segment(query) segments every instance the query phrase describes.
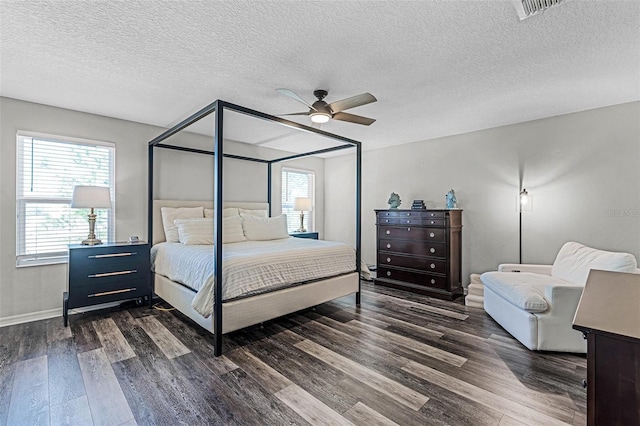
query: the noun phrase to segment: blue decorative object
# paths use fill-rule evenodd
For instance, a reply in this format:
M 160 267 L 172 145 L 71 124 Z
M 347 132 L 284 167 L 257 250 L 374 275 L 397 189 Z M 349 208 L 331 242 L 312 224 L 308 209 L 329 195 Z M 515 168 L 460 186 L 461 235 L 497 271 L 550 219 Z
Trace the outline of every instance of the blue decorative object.
M 456 204 L 457 200 L 453 189 L 451 189 L 446 195 L 446 208 L 448 209 L 452 209 L 456 208 Z
M 400 196 L 394 192 L 392 192 L 388 201 L 388 203 L 391 209 L 396 209 L 400 206 L 401 202 Z

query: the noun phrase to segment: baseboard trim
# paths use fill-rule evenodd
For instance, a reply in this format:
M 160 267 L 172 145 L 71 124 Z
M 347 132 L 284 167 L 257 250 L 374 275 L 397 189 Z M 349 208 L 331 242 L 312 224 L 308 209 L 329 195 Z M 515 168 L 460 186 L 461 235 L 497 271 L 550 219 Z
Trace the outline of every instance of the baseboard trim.
M 62 316 L 62 308 L 53 309 L 36 312 L 29 313 L 0 318 L 0 327 L 10 326 L 13 325 L 30 322 Z
M 0 328 L 2 327 L 36 321 L 58 317 L 62 317 L 62 307 L 59 308 L 17 315 L 6 317 L 0 317 Z M 123 301 L 117 301 L 103 304 L 72 309 L 69 310 L 69 315 L 118 306 Z

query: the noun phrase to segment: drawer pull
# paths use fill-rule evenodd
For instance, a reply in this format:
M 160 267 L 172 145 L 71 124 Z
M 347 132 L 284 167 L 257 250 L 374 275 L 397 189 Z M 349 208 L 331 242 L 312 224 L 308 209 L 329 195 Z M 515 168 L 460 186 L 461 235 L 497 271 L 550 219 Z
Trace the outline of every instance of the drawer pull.
M 123 275 L 135 273 L 137 273 L 137 270 L 126 270 L 128 271 L 123 271 L 104 273 L 88 275 L 89 278 L 96 278 L 112 276 Z
M 389 276 L 391 276 L 391 272 L 389 271 L 387 271 L 386 275 Z
M 90 294 L 86 297 L 96 297 L 114 294 L 123 293 L 134 291 L 137 289 L 135 288 L 130 288 L 128 289 L 124 289 L 111 291 L 98 293 L 92 294 Z
M 429 223 L 434 224 L 435 224 L 435 220 L 434 222 L 433 220 Z
M 391 244 L 389 243 L 385 246 L 389 249 L 391 248 Z
M 412 213 L 407 213 L 407 216 L 410 216 L 411 214 Z
M 433 269 L 435 269 L 436 265 L 432 263 L 431 265 L 430 263 L 430 268 Z
M 390 235 L 391 231 L 390 230 L 386 230 L 386 234 L 389 235 Z
M 431 247 L 433 248 L 429 248 L 431 249 L 429 250 L 431 253 L 435 253 L 436 249 L 435 251 L 435 248 Z
M 411 222 L 411 220 L 407 220 L 407 223 L 410 224 Z
M 389 264 L 391 262 L 391 258 L 389 257 L 386 259 Z
M 384 221 L 387 223 L 390 221 L 387 219 Z
M 410 232 L 411 230 L 410 226 L 409 228 L 408 226 L 407 231 Z
M 435 279 L 431 279 L 430 283 L 431 281 L 431 284 L 435 284 L 436 280 L 435 282 Z
M 431 238 L 435 237 L 435 235 L 432 231 L 429 235 Z
M 430 216 L 432 217 L 436 214 L 433 213 L 431 213 Z
M 99 255 L 95 255 L 87 256 L 89 259 L 93 259 L 117 257 L 130 256 L 137 255 L 137 253 L 135 252 L 126 252 L 122 253 L 115 253 Z

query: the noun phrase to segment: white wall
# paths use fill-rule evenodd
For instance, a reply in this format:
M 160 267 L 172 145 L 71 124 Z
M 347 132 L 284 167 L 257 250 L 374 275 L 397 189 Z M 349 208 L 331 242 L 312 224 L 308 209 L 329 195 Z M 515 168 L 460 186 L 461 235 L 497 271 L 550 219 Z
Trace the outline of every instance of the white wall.
M 636 102 L 443 138 L 363 152 L 363 258 L 369 264 L 375 264 L 375 209 L 385 209 L 390 192 L 397 192 L 402 198 L 401 208 L 410 208 L 413 199 L 424 199 L 428 206 L 444 208 L 447 190 L 455 189 L 459 207 L 463 209 L 463 283 L 468 284 L 469 274 L 495 269 L 500 262 L 518 262 L 518 215 L 515 209 L 520 180 L 533 197 L 533 213 L 523 213 L 523 263 L 552 263 L 560 246 L 569 239 L 606 250 L 631 252 L 640 260 L 640 103 Z M 354 237 L 352 223 L 344 220 L 353 214 L 353 192 L 343 188 L 352 188 L 354 171 L 352 156 L 344 156 L 325 160 L 325 238 L 353 243 Z
M 66 288 L 67 264 L 20 268 L 16 268 L 16 132 L 20 130 L 112 142 L 116 143 L 116 240 L 123 241 L 132 233 L 146 239 L 147 227 L 147 165 L 148 141 L 162 132 L 161 128 L 48 106 L 0 97 L 0 323 L 42 316 L 50 316 L 53 312 L 62 314 L 62 294 Z M 212 199 L 212 157 L 181 152 L 156 149 L 154 154 L 156 162 L 155 198 L 192 199 Z M 223 167 L 225 172 L 224 198 L 228 200 L 266 201 L 266 165 L 226 159 Z M 288 162 L 294 167 L 317 171 L 317 207 L 316 222 L 319 232 L 323 232 L 323 214 L 324 201 L 323 188 L 324 160 L 316 157 Z M 283 154 L 270 149 L 230 142 L 225 142 L 225 152 L 242 155 L 274 158 Z M 273 166 L 273 214 L 280 214 L 280 166 Z M 212 150 L 211 139 L 191 134 L 184 137 L 191 146 Z

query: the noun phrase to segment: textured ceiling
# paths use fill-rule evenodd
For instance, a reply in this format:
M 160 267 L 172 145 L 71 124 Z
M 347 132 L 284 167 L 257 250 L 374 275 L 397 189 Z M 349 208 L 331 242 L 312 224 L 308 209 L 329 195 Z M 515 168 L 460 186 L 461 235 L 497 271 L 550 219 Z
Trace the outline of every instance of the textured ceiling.
M 306 110 L 303 105 L 276 93 L 275 88 L 287 87 L 312 102 L 314 88 L 329 89 L 328 102 L 366 92 L 376 95 L 378 102 L 348 111 L 378 119 L 370 127 L 332 121 L 321 129 L 362 141 L 366 149 L 423 140 L 632 101 L 640 100 L 640 1 L 571 1 L 521 22 L 510 0 L 444 1 L 134 1 L 0 1 L 0 95 L 8 97 L 167 127 L 218 98 L 275 115 Z M 267 146 L 296 150 L 290 131 L 251 137 Z M 244 139 L 239 129 L 233 139 Z M 308 124 L 306 116 L 294 120 Z

